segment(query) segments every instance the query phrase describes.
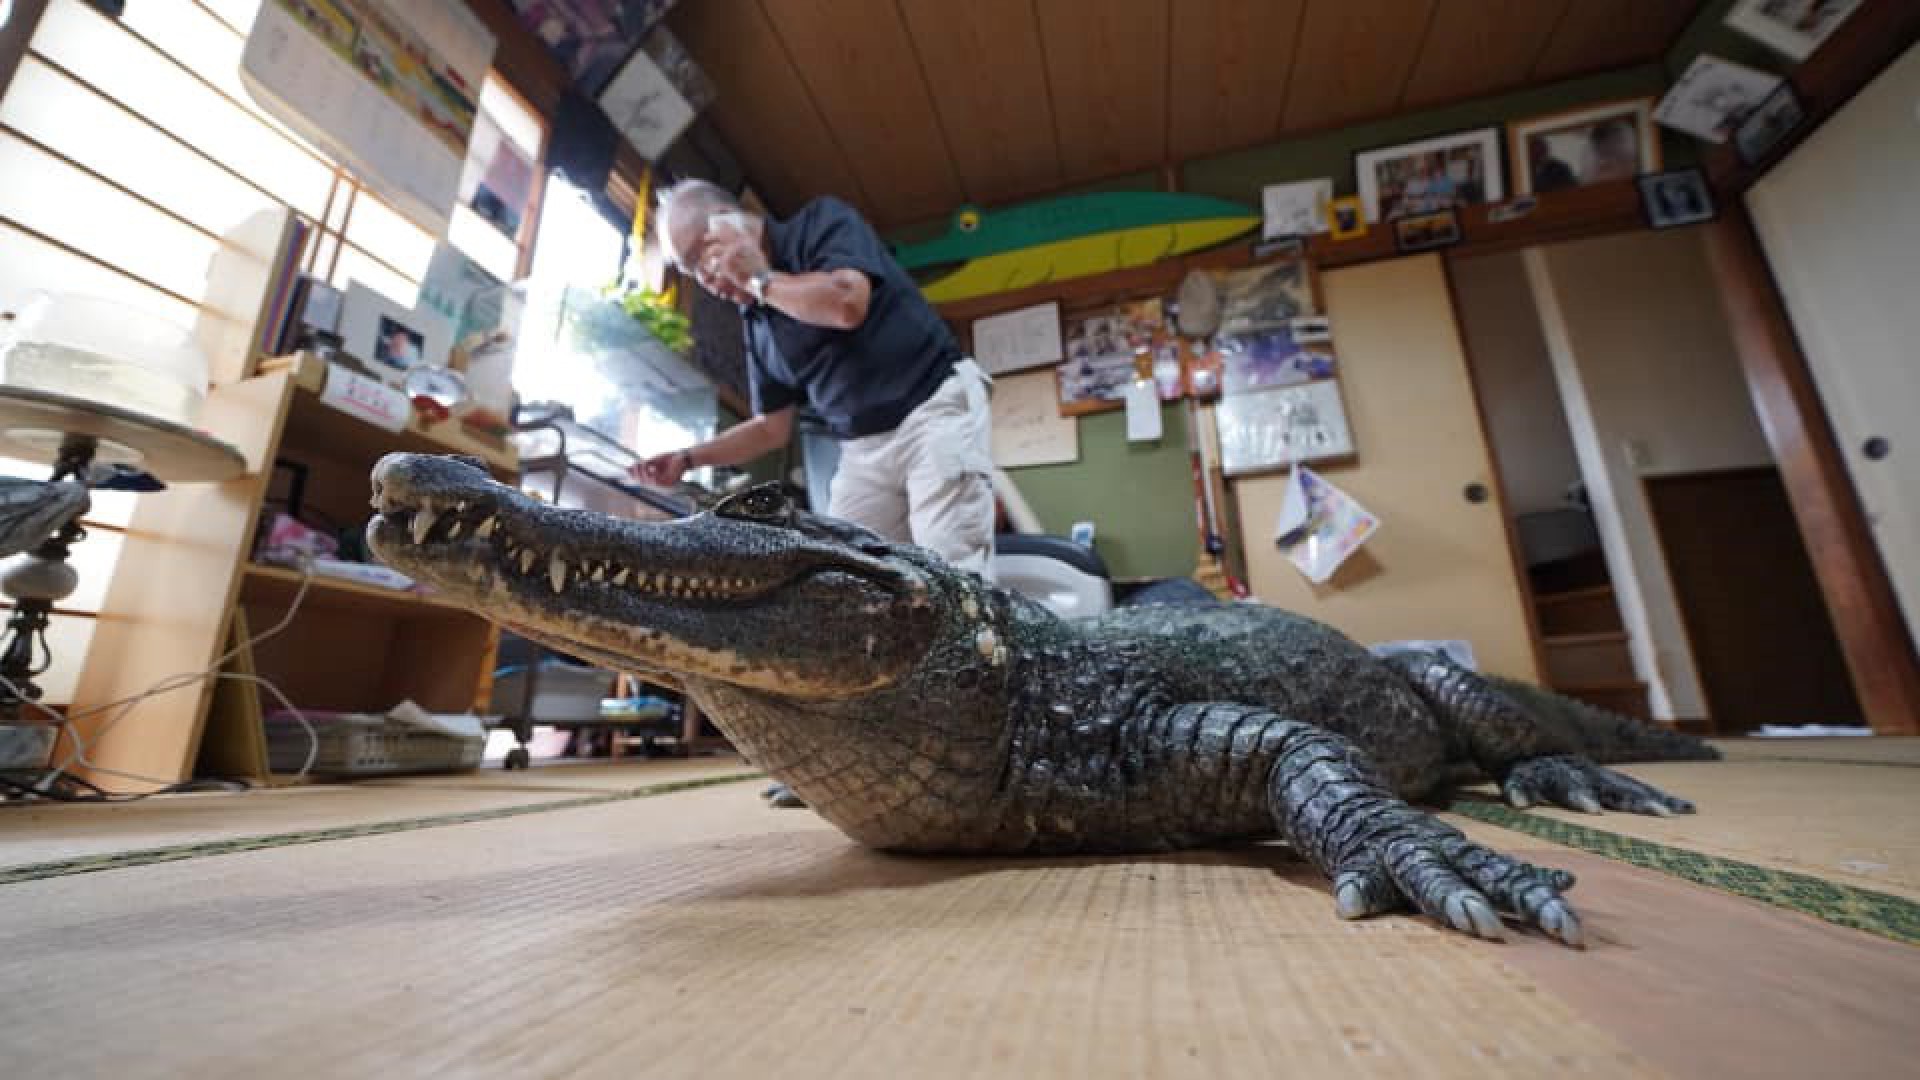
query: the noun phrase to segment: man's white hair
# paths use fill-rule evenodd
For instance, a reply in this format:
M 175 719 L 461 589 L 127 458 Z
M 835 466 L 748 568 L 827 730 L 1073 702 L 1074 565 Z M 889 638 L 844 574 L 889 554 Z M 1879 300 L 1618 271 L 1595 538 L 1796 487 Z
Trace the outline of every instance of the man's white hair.
M 678 181 L 661 190 L 656 199 L 655 235 L 662 252 L 674 266 L 684 268 L 679 253 L 675 250 L 672 225 L 680 213 L 699 213 L 704 217 L 719 213 L 735 212 L 743 209 L 738 200 L 724 188 L 705 180 L 690 178 Z

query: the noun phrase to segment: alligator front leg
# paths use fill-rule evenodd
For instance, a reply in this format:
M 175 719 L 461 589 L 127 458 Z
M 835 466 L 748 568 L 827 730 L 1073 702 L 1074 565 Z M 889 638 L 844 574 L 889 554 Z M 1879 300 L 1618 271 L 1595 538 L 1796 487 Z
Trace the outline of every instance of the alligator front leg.
M 1572 874 L 1528 865 L 1473 843 L 1456 829 L 1406 804 L 1388 789 L 1358 747 L 1341 736 L 1307 724 L 1292 724 L 1281 734 L 1268 782 L 1270 808 L 1281 834 L 1333 881 L 1338 915 L 1353 919 L 1411 905 L 1458 930 L 1497 941 L 1505 936 L 1497 908 L 1573 947 L 1584 943 L 1580 923 L 1560 893 L 1573 885 Z

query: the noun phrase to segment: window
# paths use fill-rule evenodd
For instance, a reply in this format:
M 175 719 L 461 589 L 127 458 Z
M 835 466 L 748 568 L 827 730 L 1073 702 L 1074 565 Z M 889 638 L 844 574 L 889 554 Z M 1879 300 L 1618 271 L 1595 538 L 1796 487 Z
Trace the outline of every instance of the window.
M 81 0 L 51 0 L 0 103 L 0 311 L 13 310 L 33 291 L 70 291 L 117 301 L 186 326 L 203 317 L 244 322 L 254 313 L 222 310 L 205 300 L 205 270 L 224 235 L 261 210 L 285 206 L 313 225 L 303 267 L 339 287 L 354 279 L 406 305 L 414 302 L 436 240 L 355 182 L 349 174 L 254 103 L 241 81 L 239 58 L 262 0 L 171 0 L 128 3 L 120 19 L 106 17 Z M 68 701 L 131 507 L 130 496 L 95 493 L 89 539 L 74 549 L 83 589 L 63 604 L 51 630 L 57 665 L 42 682 L 52 703 Z M 526 264 L 533 233 L 531 222 L 510 237 L 466 211 L 455 214 L 449 240 L 498 276 L 511 280 Z M 490 75 L 482 89 L 481 110 L 533 162 L 544 151 L 545 125 L 517 96 Z M 6 474 L 38 478 L 44 466 L 0 461 Z

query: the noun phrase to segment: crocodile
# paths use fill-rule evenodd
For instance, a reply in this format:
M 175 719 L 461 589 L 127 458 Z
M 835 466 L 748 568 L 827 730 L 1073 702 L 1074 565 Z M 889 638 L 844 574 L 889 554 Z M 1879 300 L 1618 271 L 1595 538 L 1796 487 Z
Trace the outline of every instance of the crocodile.
M 647 523 L 547 504 L 493 481 L 477 460 L 392 454 L 376 464 L 367 543 L 381 561 L 511 631 L 589 662 L 677 686 L 752 760 L 855 842 L 893 853 L 986 855 L 1144 853 L 1282 839 L 1330 879 L 1336 914 L 1349 919 L 1413 907 L 1455 931 L 1504 940 L 1509 924 L 1579 946 L 1585 933 L 1567 898 L 1572 875 L 1492 852 L 1425 810 L 1470 775 L 1494 780 L 1510 802 L 1671 815 L 1693 806 L 1597 762 L 1715 757 L 1711 747 L 1684 734 L 1612 715 L 1517 682 L 1485 678 L 1429 652 L 1380 657 L 1319 621 L 1256 604 L 1127 607 L 1097 618 L 1069 620 L 920 549 L 802 509 L 777 485 L 748 489 L 686 518 Z

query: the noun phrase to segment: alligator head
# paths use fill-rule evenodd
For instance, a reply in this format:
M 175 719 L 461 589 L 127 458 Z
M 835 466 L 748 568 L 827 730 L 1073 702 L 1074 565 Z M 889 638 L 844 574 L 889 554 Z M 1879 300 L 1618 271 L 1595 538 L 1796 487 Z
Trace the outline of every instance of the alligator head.
M 748 490 L 692 517 L 666 522 L 640 522 L 550 505 L 494 481 L 479 462 L 466 458 L 395 454 L 382 459 L 372 472 L 374 517 L 366 527 L 368 545 L 382 561 L 432 588 L 442 597 L 492 619 L 521 635 L 611 669 L 731 684 L 791 698 L 825 700 L 853 697 L 891 684 L 915 666 L 941 633 L 935 595 L 951 572 L 919 549 L 892 545 L 861 528 L 804 513 L 775 484 Z

